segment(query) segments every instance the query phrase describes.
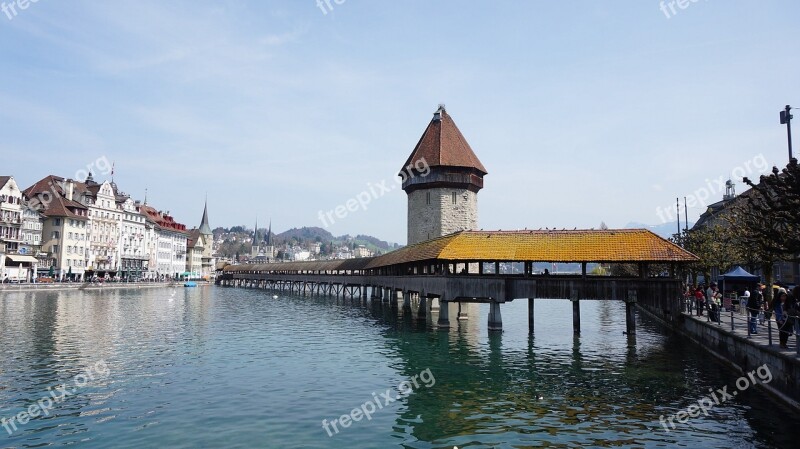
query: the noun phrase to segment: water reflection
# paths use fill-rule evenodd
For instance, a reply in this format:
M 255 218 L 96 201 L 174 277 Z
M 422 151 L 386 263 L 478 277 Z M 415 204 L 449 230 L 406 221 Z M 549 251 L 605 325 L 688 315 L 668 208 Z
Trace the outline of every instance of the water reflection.
M 119 290 L 54 293 L 50 292 L 4 294 L 0 301 L 0 345 L 5 349 L 0 364 L 0 417 L 11 417 L 47 392 L 47 388 L 67 381 L 99 360 L 107 361 L 111 376 L 90 384 L 44 419 L 33 420 L 8 440 L 13 447 L 79 444 L 86 447 L 415 447 L 572 447 L 576 446 L 663 447 L 681 444 L 690 447 L 794 447 L 794 440 L 782 430 L 799 424 L 798 417 L 755 390 L 672 432 L 661 431 L 658 417 L 685 408 L 710 388 L 731 385 L 737 375 L 711 361 L 699 349 L 640 318 L 637 335 L 625 335 L 624 303 L 586 301 L 582 306 L 582 335 L 572 335 L 570 301 L 537 301 L 536 335 L 527 335 L 526 301 L 503 305 L 504 333 L 487 332 L 487 306 L 467 305 L 469 320 L 457 320 L 457 305 L 451 304 L 451 330 L 435 330 L 436 311 L 420 320 L 416 303 L 409 309 L 387 302 L 309 295 L 301 297 L 262 291 L 206 287 L 194 289 Z M 417 388 L 411 395 L 330 437 L 320 427 L 321 420 L 338 418 L 372 397 L 430 368 L 436 385 Z

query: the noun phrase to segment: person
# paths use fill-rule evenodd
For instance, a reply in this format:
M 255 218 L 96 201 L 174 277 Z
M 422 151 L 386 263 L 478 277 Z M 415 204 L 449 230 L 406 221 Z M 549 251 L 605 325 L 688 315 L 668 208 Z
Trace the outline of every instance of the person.
M 787 348 L 788 338 L 791 331 L 792 324 L 790 322 L 788 314 L 791 306 L 788 300 L 788 296 L 784 288 L 779 291 L 777 300 L 774 301 L 774 310 L 776 322 L 779 330 L 779 346 L 782 348 Z
M 709 305 L 709 319 L 715 322 L 719 322 L 719 315 L 721 303 L 721 295 L 718 290 L 717 284 L 712 282 L 707 292 L 707 297 Z
M 751 334 L 758 334 L 757 325 L 757 320 L 763 301 L 762 289 L 766 286 L 760 282 L 757 289 L 753 295 L 745 295 L 748 297 L 746 305 L 749 316 L 749 328 Z
M 696 312 L 697 316 L 702 316 L 705 305 L 705 297 L 703 293 L 702 285 L 699 285 L 695 290 L 694 295 L 695 293 L 696 307 Z
M 794 320 L 794 331 L 796 336 L 800 337 L 800 286 L 796 286 L 792 291 L 794 300 L 794 307 L 796 314 Z

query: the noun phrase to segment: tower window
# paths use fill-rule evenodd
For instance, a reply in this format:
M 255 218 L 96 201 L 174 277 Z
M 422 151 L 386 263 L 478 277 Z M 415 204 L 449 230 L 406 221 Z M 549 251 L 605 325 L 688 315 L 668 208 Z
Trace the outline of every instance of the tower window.
M 455 204 L 457 203 L 457 194 L 456 192 L 452 192 L 452 203 Z
M 429 205 L 431 204 L 431 199 L 430 192 L 426 192 L 426 204 Z

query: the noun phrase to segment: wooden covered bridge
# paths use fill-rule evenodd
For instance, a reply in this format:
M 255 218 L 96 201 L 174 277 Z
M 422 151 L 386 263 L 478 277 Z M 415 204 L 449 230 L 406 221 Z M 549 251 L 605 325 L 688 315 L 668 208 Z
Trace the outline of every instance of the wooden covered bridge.
M 401 297 L 404 307 L 410 307 L 412 299 L 418 301 L 418 316 L 425 319 L 438 308 L 438 328 L 450 328 L 449 303 L 478 302 L 490 303 L 489 330 L 502 330 L 501 304 L 516 299 L 528 299 L 530 333 L 534 330 L 534 299 L 539 298 L 569 299 L 573 305 L 573 329 L 580 333 L 580 300 L 622 300 L 626 302 L 626 319 L 628 331 L 635 332 L 635 307 L 637 303 L 666 316 L 678 310 L 682 284 L 676 275 L 679 265 L 697 260 L 696 256 L 646 229 L 625 230 L 463 231 L 411 245 L 378 257 L 337 260 L 238 265 L 226 265 L 216 282 L 223 286 L 286 290 L 291 292 L 369 298 L 391 301 L 395 305 Z M 619 277 L 587 274 L 588 263 L 615 264 L 632 264 L 638 267 L 638 276 Z M 534 262 L 563 263 L 579 263 L 583 269 L 581 274 L 535 274 Z

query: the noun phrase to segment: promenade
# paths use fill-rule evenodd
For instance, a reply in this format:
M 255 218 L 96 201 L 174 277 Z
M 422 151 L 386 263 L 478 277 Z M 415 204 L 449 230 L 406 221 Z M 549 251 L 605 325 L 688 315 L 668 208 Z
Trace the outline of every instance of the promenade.
M 118 283 L 40 283 L 10 284 L 0 284 L 0 293 L 13 292 L 40 291 L 90 290 L 94 291 L 101 290 L 118 289 L 137 288 L 135 289 L 150 288 L 183 287 L 183 282 L 122 282 Z M 211 283 L 203 281 L 198 281 L 197 286 L 211 285 Z

